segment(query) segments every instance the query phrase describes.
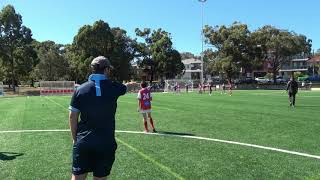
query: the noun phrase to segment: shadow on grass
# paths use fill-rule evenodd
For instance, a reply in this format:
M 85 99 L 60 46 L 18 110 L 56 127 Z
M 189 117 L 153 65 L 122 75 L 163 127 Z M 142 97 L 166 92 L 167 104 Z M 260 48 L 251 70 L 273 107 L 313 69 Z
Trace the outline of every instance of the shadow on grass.
M 188 133 L 183 133 L 175 132 L 161 131 L 157 131 L 158 134 L 172 135 L 187 136 L 196 136 L 194 134 Z
M 299 105 L 295 107 L 311 108 L 320 108 L 319 104 L 318 106 L 316 105 Z
M 7 161 L 16 159 L 16 157 L 24 155 L 23 153 L 19 153 L 7 152 L 0 152 L 0 161 Z

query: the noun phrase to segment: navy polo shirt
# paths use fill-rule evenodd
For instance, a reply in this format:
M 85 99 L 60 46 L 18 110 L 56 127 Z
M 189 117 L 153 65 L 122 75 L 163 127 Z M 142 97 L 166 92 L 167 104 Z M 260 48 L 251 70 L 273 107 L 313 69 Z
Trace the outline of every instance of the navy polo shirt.
M 115 126 L 115 115 L 117 107 L 117 101 L 118 97 L 126 93 L 126 86 L 120 83 L 114 82 L 107 79 L 105 75 L 99 74 L 92 74 L 89 78 L 88 82 L 81 85 L 74 93 L 72 97 L 70 107 L 69 106 L 70 111 L 80 112 L 80 120 L 78 124 L 77 135 L 77 142 L 83 142 L 95 140 L 96 141 L 102 140 L 115 142 L 114 138 Z

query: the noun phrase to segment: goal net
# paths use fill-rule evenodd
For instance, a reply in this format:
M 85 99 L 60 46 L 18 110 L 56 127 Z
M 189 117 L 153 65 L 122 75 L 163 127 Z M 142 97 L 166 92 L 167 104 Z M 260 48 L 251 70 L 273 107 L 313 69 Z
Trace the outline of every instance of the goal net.
M 164 94 L 165 93 L 178 92 L 193 92 L 194 90 L 193 81 L 191 80 L 175 79 L 171 80 L 165 80 Z
M 4 96 L 4 93 L 3 82 L 0 81 L 0 96 Z
M 40 95 L 43 96 L 53 96 L 66 95 L 72 95 L 75 89 L 75 82 L 73 81 L 40 81 Z

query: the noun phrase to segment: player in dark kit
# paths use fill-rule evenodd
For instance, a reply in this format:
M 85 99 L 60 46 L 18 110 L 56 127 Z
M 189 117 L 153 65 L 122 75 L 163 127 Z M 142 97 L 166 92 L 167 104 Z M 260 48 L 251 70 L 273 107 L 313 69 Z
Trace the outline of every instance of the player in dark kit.
M 89 77 L 88 81 L 80 86 L 73 95 L 69 109 L 70 113 L 69 118 L 73 141 L 73 152 L 72 175 L 72 180 L 81 180 L 86 178 L 88 172 L 93 172 L 94 179 L 105 179 L 110 173 L 115 157 L 115 152 L 117 148 L 117 144 L 115 140 L 115 115 L 117 107 L 117 101 L 118 97 L 126 93 L 126 86 L 122 84 L 109 80 L 106 74 L 108 74 L 111 67 L 110 61 L 101 55 L 93 60 L 91 64 L 93 72 Z M 79 114 L 80 116 L 80 121 L 78 122 Z
M 209 94 L 211 97 L 212 93 L 212 88 L 213 84 L 212 83 L 208 83 L 209 90 Z
M 287 85 L 286 91 L 288 92 L 289 100 L 289 106 L 295 107 L 295 98 L 298 91 L 298 83 L 293 79 L 295 78 L 291 77 L 290 80 Z

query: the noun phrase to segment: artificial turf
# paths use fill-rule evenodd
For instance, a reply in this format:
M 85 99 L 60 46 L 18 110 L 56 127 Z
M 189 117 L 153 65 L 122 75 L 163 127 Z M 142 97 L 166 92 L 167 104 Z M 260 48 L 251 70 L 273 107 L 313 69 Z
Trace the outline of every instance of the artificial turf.
M 232 97 L 215 91 L 213 95 L 192 93 L 173 94 L 153 93 L 153 117 L 157 130 L 164 134 L 185 134 L 191 136 L 198 136 L 266 146 L 315 155 L 320 155 L 320 141 L 319 134 L 320 125 L 319 108 L 320 92 L 299 92 L 295 108 L 288 107 L 287 95 L 282 91 L 235 91 Z M 116 135 L 118 143 L 118 148 L 114 165 L 109 179 L 273 179 L 320 179 L 320 159 L 306 157 L 243 146 L 203 140 L 185 138 L 173 136 L 162 136 L 146 134 L 131 134 L 118 132 Z M 0 133 L 0 179 L 70 179 L 72 142 L 69 132 L 17 132 L 15 133 Z M 37 130 L 68 129 L 68 107 L 71 97 L 64 96 L 52 97 L 30 97 L 0 98 L 0 131 L 17 130 Z M 116 129 L 128 131 L 143 131 L 142 118 L 136 111 L 137 107 L 136 94 L 128 94 L 118 99 L 118 108 L 116 118 Z

